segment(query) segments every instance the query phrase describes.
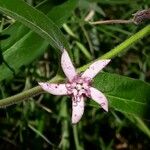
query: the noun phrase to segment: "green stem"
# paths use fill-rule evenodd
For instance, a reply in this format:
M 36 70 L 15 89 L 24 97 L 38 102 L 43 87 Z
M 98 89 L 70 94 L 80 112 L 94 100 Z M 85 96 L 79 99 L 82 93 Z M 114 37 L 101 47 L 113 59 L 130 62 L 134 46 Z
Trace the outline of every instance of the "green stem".
M 145 36 L 150 33 L 150 25 L 147 26 L 132 36 L 128 39 L 123 42 L 119 45 L 107 53 L 105 54 L 101 57 L 100 56 L 97 60 L 93 60 L 96 61 L 102 59 L 106 59 L 115 57 L 117 55 L 122 52 L 131 45 L 136 42 L 140 39 L 144 37 Z M 44 92 L 40 87 L 41 86 L 37 86 L 37 87 L 31 89 L 18 94 L 7 98 L 5 98 L 1 100 L 0 101 L 0 107 L 5 107 L 18 102 L 22 101 L 26 99 L 30 99 L 29 98 L 41 93 Z M 89 66 L 89 65 L 93 63 L 92 61 L 91 63 L 89 63 L 85 65 L 78 69 L 79 72 L 86 70 Z M 57 82 L 63 79 L 61 78 L 63 77 L 57 76 L 51 80 L 49 81 L 52 82 Z
M 4 108 L 13 104 L 20 102 L 24 100 L 27 100 L 31 97 L 35 96 L 41 93 L 44 93 L 43 89 L 39 86 L 37 86 L 33 88 L 22 92 L 13 96 L 6 98 L 5 98 L 1 100 L 0 101 L 0 107 L 3 108 Z M 49 81 L 50 82 L 57 82 L 63 79 L 59 76 L 56 76 Z
M 67 97 L 63 97 L 63 100 L 61 101 L 60 112 L 59 111 L 60 115 L 60 116 L 62 120 L 61 123 L 62 121 L 61 129 L 62 135 L 62 139 L 59 145 L 59 149 L 65 150 L 70 148 L 71 144 L 70 146 L 69 136 L 70 137 L 69 129 L 68 118 L 67 120 L 68 114 L 67 103 L 66 98 L 67 100 Z
M 74 137 L 76 150 L 82 150 L 82 147 L 80 145 L 78 135 L 77 125 L 74 125 L 73 128 L 73 135 Z
M 142 38 L 146 35 L 150 33 L 150 25 L 147 26 L 132 36 L 128 39 L 126 40 L 122 43 L 107 53 L 105 54 L 101 57 L 99 58 L 105 59 L 114 57 L 119 54 L 119 53 L 123 51 L 134 43 L 138 41 L 138 40 Z
M 36 87 L 29 90 L 27 90 L 18 94 L 4 99 L 0 100 L 0 107 L 3 108 L 7 107 L 8 106 L 24 100 L 34 96 L 38 94 L 38 93 L 42 93 L 43 91 L 41 87 L 39 86 Z
M 148 34 L 150 34 L 150 25 L 147 26 L 138 32 L 136 33 L 132 36 L 117 46 L 102 56 L 98 58 L 95 60 L 93 61 L 96 61 L 102 59 L 109 59 L 114 57 L 119 54 L 125 50 L 134 43 L 138 41 L 138 40 L 142 38 Z M 87 69 L 89 66 L 89 65 L 93 63 L 94 62 L 91 62 L 85 65 L 80 68 L 79 67 L 79 71 L 83 71 Z

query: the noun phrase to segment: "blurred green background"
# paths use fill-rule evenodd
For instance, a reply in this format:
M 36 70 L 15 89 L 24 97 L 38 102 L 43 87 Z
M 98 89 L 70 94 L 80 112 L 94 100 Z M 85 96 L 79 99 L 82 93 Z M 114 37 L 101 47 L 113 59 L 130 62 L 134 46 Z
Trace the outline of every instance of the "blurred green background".
M 0 109 L 0 150 L 29 150 L 33 149 L 42 150 L 52 149 L 73 150 L 86 150 L 90 149 L 97 150 L 146 150 L 150 149 L 150 139 L 149 120 L 144 120 L 135 116 L 123 114 L 112 109 L 107 113 L 97 107 L 93 107 L 87 102 L 84 115 L 80 122 L 76 125 L 71 125 L 71 100 L 67 97 L 59 97 L 48 94 L 40 94 L 28 100 L 5 108 Z M 122 42 L 141 29 L 148 25 L 149 20 L 139 25 L 131 24 L 92 25 L 84 21 L 90 13 L 94 13 L 90 21 L 117 19 L 123 19 L 127 20 L 133 17 L 132 14 L 140 10 L 149 8 L 150 0 L 83 0 L 75 1 L 71 0 L 67 1 L 63 0 L 25 0 L 28 4 L 45 13 L 50 15 L 50 17 L 61 29 L 70 45 L 72 60 L 77 68 L 101 56 Z M 17 22 L 12 18 L 1 13 L 0 18 L 1 27 L 0 30 L 1 35 L 0 68 L 0 99 L 14 95 L 24 90 L 37 86 L 37 82 L 42 80 L 46 81 L 54 77 L 57 72 L 59 67 L 60 53 L 53 48 L 45 41 L 41 37 L 37 37 L 26 27 Z M 148 82 L 150 81 L 150 55 L 149 46 L 150 40 L 149 36 L 145 36 L 144 38 L 124 52 L 115 57 L 105 71 L 122 75 Z M 11 64 L 5 59 L 5 55 L 10 57 L 12 53 L 1 53 L 12 48 L 14 51 L 19 49 L 25 51 L 22 56 L 18 52 L 14 53 L 16 59 L 13 59 Z

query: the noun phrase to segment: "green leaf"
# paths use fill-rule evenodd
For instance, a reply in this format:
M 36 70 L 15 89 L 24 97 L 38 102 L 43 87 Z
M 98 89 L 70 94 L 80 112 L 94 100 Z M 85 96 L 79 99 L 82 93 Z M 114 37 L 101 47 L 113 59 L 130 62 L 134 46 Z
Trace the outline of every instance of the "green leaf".
M 1 48 L 3 52 L 8 49 L 16 42 L 22 38 L 26 34 L 30 32 L 30 29 L 22 24 L 20 22 L 16 21 L 7 28 L 3 30 L 2 34 L 5 35 L 9 35 L 9 38 L 5 39 L 6 40 L 1 41 Z M 36 9 L 40 10 L 41 11 L 46 14 L 49 13 L 52 6 L 53 5 L 49 2 L 51 1 L 45 1 L 41 3 L 37 6 L 36 5 Z M 39 36 L 38 34 L 37 36 Z
M 6 51 L 8 49 L 19 40 L 24 36 L 26 36 L 24 35 L 30 31 L 30 29 L 24 26 L 18 22 L 15 22 L 15 23 L 10 26 L 11 27 L 5 28 L 7 29 L 3 31 L 2 34 L 5 35 L 9 35 L 10 37 L 2 41 L 1 42 L 1 46 L 2 52 Z
M 36 8 L 44 13 L 59 27 L 61 27 L 64 22 L 65 24 L 65 22 L 71 14 L 71 13 L 75 8 L 77 4 L 78 1 L 76 0 L 70 0 L 62 4 L 57 6 L 52 6 L 54 5 L 49 2 L 51 1 L 46 1 L 39 4 Z M 30 32 L 29 28 L 28 28 L 20 23 L 16 21 L 16 22 L 7 28 L 1 33 L 4 35 L 10 35 L 10 37 L 2 41 L 1 40 L 1 45 L 2 51 L 4 51 L 11 47 L 11 46 L 26 34 Z M 16 32 L 17 30 L 17 34 Z M 37 34 L 36 36 L 38 36 Z
M 31 32 L 27 34 L 17 42 L 9 49 L 3 53 L 4 59 L 10 66 L 10 67 L 14 69 L 15 73 L 17 73 L 20 67 L 28 64 L 34 59 L 43 53 L 44 49 L 48 46 L 48 42 L 46 41 L 41 40 L 41 38 L 40 36 L 36 36 L 36 33 L 33 33 Z M 0 65 L 0 70 L 1 74 L 0 77 L 0 81 L 7 78 L 12 76 L 13 74 L 13 73 L 5 64 L 1 64 L 3 65 Z M 38 41 L 38 45 L 37 42 L 36 42 L 32 42 L 36 40 L 37 41 Z M 32 45 L 32 49 L 31 50 L 30 45 Z
M 13 0 L 10 4 L 10 0 L 0 0 L 0 11 L 1 11 L 12 17 L 18 21 L 22 23 L 37 33 L 42 37 L 48 41 L 52 46 L 58 49 L 62 49 L 62 47 L 68 48 L 69 47 L 67 42 L 61 31 L 59 29 L 54 23 L 54 22 L 41 12 L 34 8 L 28 5 L 28 4 L 21 0 Z
M 32 61 L 43 53 L 48 45 L 48 41 L 47 43 L 45 40 L 35 33 L 30 31 L 29 29 L 17 22 L 15 23 L 3 32 L 3 34 L 7 34 L 10 35 L 11 39 L 7 39 L 3 41 L 5 42 L 2 41 L 3 55 L 7 63 L 14 69 L 16 73 L 18 72 L 20 67 L 28 64 L 32 62 Z M 65 22 L 67 19 L 71 14 L 76 5 L 71 5 L 69 4 L 71 3 L 67 2 L 61 5 L 57 6 L 57 10 L 56 14 L 54 13 L 54 9 L 53 9 L 47 13 L 48 17 L 51 17 L 51 11 L 54 17 L 55 14 L 58 18 L 56 23 L 57 23 L 58 26 L 61 26 L 63 22 Z M 9 77 L 12 77 L 13 73 L 5 64 L 4 64 L 0 66 L 0 73 L 1 71 L 0 77 L 0 81 L 1 81 Z M 62 11 L 63 5 L 65 10 L 67 6 L 68 9 L 68 13 L 64 15 L 63 13 L 59 13 L 59 16 L 58 13 L 59 9 L 58 8 L 61 7 L 60 11 Z M 41 8 L 39 9 L 44 9 L 44 11 L 48 10 L 49 8 L 47 3 L 40 5 Z M 74 4 L 76 0 L 72 0 L 74 1 L 70 1 Z M 19 28 L 19 30 L 16 35 L 15 33 L 17 29 L 18 30 Z M 6 48 L 10 48 L 5 51 Z M 32 42 L 34 41 L 39 41 L 37 42 Z M 46 6 L 47 8 L 44 7 Z M 58 20 L 60 19 L 61 21 Z M 32 50 L 32 54 L 31 52 Z
M 118 111 L 125 113 L 132 114 L 141 117 L 145 119 L 150 119 L 150 114 L 149 116 L 150 108 L 150 85 L 143 81 L 126 77 L 119 75 L 107 73 L 101 73 L 95 78 L 94 82 L 94 86 L 104 93 L 107 97 L 109 101 L 109 107 L 111 107 Z

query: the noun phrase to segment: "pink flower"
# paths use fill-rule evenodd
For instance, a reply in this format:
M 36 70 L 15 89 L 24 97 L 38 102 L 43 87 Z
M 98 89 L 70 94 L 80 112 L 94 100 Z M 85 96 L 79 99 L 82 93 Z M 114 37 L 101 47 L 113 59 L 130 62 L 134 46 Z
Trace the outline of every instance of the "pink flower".
M 92 99 L 100 105 L 106 111 L 108 111 L 108 103 L 107 99 L 104 94 L 97 89 L 91 86 L 91 82 L 94 77 L 110 62 L 110 59 L 103 60 L 99 60 L 95 62 L 91 65 L 89 67 L 86 71 L 81 74 L 77 74 L 75 69 L 68 54 L 66 50 L 64 49 L 62 54 L 61 61 L 61 65 L 63 70 L 65 74 L 68 79 L 68 82 L 63 84 L 47 83 L 40 82 L 39 85 L 46 91 L 54 95 L 68 95 L 72 97 L 72 123 L 74 124 L 78 122 L 81 118 L 84 112 L 84 101 L 85 97 L 88 97 Z

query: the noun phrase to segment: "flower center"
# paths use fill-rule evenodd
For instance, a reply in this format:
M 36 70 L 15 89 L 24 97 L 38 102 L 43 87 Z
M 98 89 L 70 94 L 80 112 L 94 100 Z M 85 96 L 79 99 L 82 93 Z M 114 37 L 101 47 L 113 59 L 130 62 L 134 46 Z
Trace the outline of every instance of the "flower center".
M 77 84 L 76 87 L 77 90 L 81 90 L 83 88 L 81 84 Z
M 68 89 L 68 94 L 71 95 L 72 95 L 76 98 L 82 96 L 90 96 L 90 90 L 89 86 L 90 88 L 91 79 L 89 78 L 84 77 L 84 78 L 80 76 L 75 76 L 71 82 L 69 81 L 66 85 L 67 91 Z

